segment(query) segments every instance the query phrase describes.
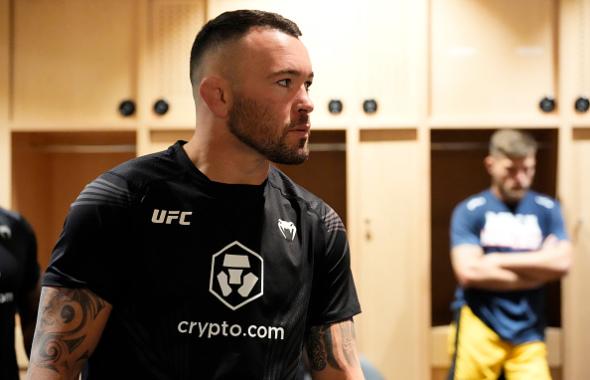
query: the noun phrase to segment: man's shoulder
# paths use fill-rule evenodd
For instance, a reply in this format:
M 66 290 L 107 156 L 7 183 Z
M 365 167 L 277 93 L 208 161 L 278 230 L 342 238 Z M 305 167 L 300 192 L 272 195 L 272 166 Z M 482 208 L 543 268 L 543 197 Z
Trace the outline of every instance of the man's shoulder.
M 0 208 L 0 222 L 4 222 L 5 223 L 10 222 L 14 223 L 15 222 L 19 222 L 23 218 L 22 217 L 18 212 L 11 210 L 5 209 L 1 207 Z
M 156 182 L 179 178 L 181 168 L 176 163 L 172 147 L 167 150 L 142 156 L 126 161 L 111 169 L 104 172 L 84 187 L 84 188 L 71 206 L 109 204 L 115 206 L 127 206 L 137 203 L 150 185 Z
M 171 178 L 177 178 L 179 173 L 182 172 L 182 167 L 177 163 L 175 147 L 171 147 L 166 150 L 141 156 L 127 161 L 113 168 L 105 173 L 126 180 L 127 182 L 136 186 L 155 181 Z
M 295 182 L 283 172 L 272 165 L 269 175 L 269 183 L 271 187 L 280 193 L 280 196 L 292 201 L 297 201 L 304 205 L 309 211 L 316 214 L 320 219 L 324 219 L 332 214 L 336 214 L 334 210 L 324 201 L 319 197 Z
M 530 200 L 537 206 L 539 206 L 543 209 L 552 210 L 556 209 L 558 205 L 558 201 L 554 198 L 548 195 L 534 191 L 529 191 L 528 195 Z
M 479 212 L 484 211 L 490 202 L 489 191 L 486 190 L 476 194 L 474 194 L 466 198 L 456 205 L 455 210 L 458 212 L 475 213 Z

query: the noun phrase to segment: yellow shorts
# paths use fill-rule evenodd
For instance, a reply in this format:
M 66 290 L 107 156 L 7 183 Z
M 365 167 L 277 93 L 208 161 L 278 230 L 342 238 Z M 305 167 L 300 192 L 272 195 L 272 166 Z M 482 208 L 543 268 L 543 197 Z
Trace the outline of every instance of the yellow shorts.
M 497 380 L 503 370 L 506 380 L 551 380 L 547 359 L 546 346 L 544 342 L 533 342 L 516 345 L 504 341 L 475 315 L 468 306 L 462 306 L 458 321 L 458 332 L 455 323 L 451 325 L 449 340 L 452 359 L 448 380 Z

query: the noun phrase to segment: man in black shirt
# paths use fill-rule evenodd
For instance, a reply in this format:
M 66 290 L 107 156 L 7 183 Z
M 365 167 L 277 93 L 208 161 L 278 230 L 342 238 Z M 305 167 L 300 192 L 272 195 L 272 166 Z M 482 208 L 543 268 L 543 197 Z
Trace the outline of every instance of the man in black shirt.
M 101 175 L 84 189 L 72 205 L 43 282 L 43 291 L 29 374 L 31 379 L 74 379 L 81 370 L 85 379 L 297 379 L 305 346 L 315 379 L 362 379 L 351 318 L 361 312 L 350 270 L 348 243 L 342 220 L 330 207 L 277 170 L 270 162 L 296 164 L 307 160 L 312 103 L 307 94 L 313 75 L 307 51 L 298 38 L 301 33 L 295 24 L 279 15 L 259 11 L 228 12 L 207 23 L 197 36 L 191 53 L 191 76 L 197 116 L 195 133 L 189 142 L 179 141 L 167 150 L 132 160 Z
M 25 349 L 29 354 L 32 342 L 39 299 L 39 266 L 37 262 L 37 247 L 36 238 L 32 228 L 20 214 L 0 208 L 0 379 L 7 380 L 19 380 L 19 375 L 15 347 L 15 312 L 19 314 Z

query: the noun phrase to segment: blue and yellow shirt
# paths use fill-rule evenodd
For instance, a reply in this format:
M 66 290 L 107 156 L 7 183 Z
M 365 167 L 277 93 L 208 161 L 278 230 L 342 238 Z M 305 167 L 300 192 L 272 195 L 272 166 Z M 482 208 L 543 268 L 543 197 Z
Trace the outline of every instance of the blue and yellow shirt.
M 480 245 L 486 254 L 492 252 L 518 252 L 535 251 L 541 248 L 544 241 L 551 233 L 561 240 L 568 240 L 559 204 L 555 199 L 530 190 L 515 207 L 511 208 L 495 196 L 489 189 L 463 200 L 454 210 L 451 222 L 451 247 L 466 244 Z M 458 308 L 465 304 L 469 306 L 475 315 L 499 335 L 503 339 L 514 344 L 544 340 L 545 318 L 544 287 L 520 291 L 497 291 L 457 287 L 453 308 Z

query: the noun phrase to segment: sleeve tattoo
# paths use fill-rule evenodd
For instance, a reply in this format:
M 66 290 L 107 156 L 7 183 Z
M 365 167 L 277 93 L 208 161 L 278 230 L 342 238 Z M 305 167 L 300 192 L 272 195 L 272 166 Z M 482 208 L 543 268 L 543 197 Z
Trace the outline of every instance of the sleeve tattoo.
M 352 322 L 345 322 L 332 325 L 320 326 L 312 327 L 308 337 L 306 346 L 311 368 L 315 371 L 320 371 L 325 369 L 328 364 L 333 368 L 339 370 L 343 370 L 343 365 L 348 366 L 352 366 L 356 364 L 357 360 L 355 346 L 355 335 Z
M 70 370 L 71 355 L 75 355 L 73 363 L 84 362 L 90 354 L 87 349 L 80 353 L 74 353 L 84 342 L 87 337 L 87 329 L 89 322 L 95 320 L 106 304 L 102 299 L 85 289 L 71 289 L 57 288 L 45 293 L 46 297 L 39 315 L 35 334 L 34 361 L 36 366 L 59 372 L 61 368 Z

